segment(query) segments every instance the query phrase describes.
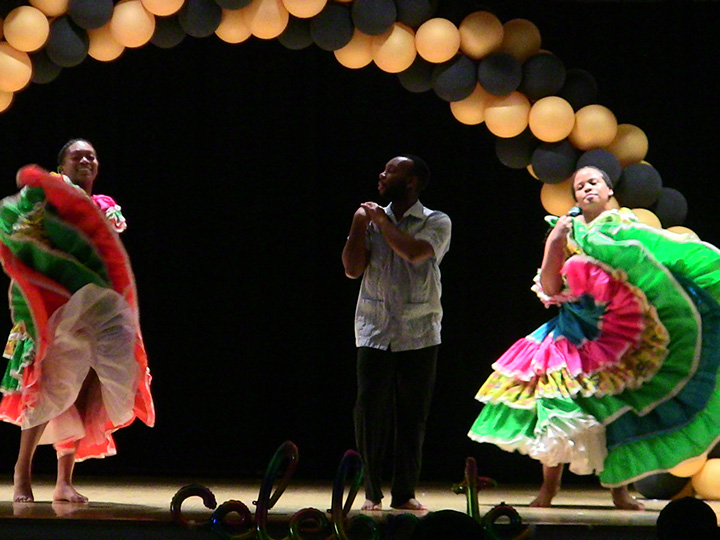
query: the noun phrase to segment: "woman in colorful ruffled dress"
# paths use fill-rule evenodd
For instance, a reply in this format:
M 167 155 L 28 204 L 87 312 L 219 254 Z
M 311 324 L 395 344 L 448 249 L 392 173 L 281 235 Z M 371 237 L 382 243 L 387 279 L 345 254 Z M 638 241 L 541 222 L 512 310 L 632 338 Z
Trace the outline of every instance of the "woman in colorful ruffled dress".
M 533 288 L 546 305 L 559 305 L 559 315 L 528 336 L 518 341 L 492 365 L 494 371 L 475 397 L 485 405 L 468 434 L 472 439 L 529 455 L 543 463 L 543 484 L 532 506 L 549 507 L 560 486 L 564 463 L 576 474 L 596 474 L 604 486 L 611 488 L 615 507 L 640 511 L 644 506 L 630 496 L 625 486 L 646 476 L 668 470 L 683 461 L 708 453 L 720 439 L 720 389 L 717 385 L 720 356 L 720 250 L 687 233 L 682 235 L 644 225 L 627 209 L 611 209 L 612 185 L 607 173 L 594 167 L 583 167 L 573 175 L 573 190 L 581 215 L 548 218 L 552 228 L 547 239 L 542 265 Z
M 152 427 L 155 415 L 150 389 L 150 376 L 139 324 L 135 284 L 130 262 L 117 234 L 127 228 L 119 206 L 108 196 L 91 194 L 99 166 L 95 150 L 87 140 L 75 139 L 68 142 L 59 153 L 59 174 L 49 173 L 36 166 L 26 166 L 17 173 L 19 193 L 0 201 L 0 261 L 11 280 L 9 297 L 13 327 L 4 353 L 9 363 L 0 387 L 4 396 L 0 402 L 0 418 L 21 427 L 20 449 L 14 472 L 14 502 L 32 502 L 31 465 L 38 444 L 54 444 L 58 458 L 58 471 L 53 501 L 88 502 L 73 486 L 74 463 L 85 459 L 116 454 L 112 432 L 127 425 L 137 418 Z

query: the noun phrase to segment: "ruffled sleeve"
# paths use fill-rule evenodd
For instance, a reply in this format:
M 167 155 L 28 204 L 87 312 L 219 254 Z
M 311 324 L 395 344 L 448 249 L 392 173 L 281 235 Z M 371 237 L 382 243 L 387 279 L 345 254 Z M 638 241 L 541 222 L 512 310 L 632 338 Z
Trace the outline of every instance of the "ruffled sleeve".
M 122 213 L 121 208 L 112 197 L 105 195 L 93 195 L 92 198 L 96 205 L 103 211 L 117 233 L 124 232 L 127 228 L 127 223 Z

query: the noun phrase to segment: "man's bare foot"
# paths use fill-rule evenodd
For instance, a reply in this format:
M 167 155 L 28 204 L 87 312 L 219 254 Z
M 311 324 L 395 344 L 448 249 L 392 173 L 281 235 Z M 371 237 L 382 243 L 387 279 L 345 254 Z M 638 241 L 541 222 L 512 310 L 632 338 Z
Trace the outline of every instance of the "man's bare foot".
M 534 500 L 530 503 L 530 507 L 546 508 L 552 506 L 552 500 L 559 490 L 559 488 L 549 488 L 542 486 L 538 494 Z
M 361 508 L 361 511 L 378 511 L 382 510 L 382 503 L 380 502 L 376 503 L 368 499 L 366 499 Z
M 429 509 L 415 498 L 411 498 L 404 503 L 400 505 L 392 505 L 392 508 L 397 509 L 408 510 L 423 511 Z
M 31 485 L 31 481 L 29 477 L 22 476 L 16 474 L 14 477 L 14 483 L 13 502 L 29 503 L 34 501 L 34 497 Z
M 71 485 L 67 484 L 57 485 L 53 493 L 53 501 L 62 501 L 74 503 L 88 503 L 88 498 L 82 495 Z
M 613 502 L 616 508 L 626 510 L 641 511 L 645 509 L 644 505 L 636 500 L 635 498 L 630 495 L 626 487 L 622 487 L 620 488 L 615 488 L 611 489 Z

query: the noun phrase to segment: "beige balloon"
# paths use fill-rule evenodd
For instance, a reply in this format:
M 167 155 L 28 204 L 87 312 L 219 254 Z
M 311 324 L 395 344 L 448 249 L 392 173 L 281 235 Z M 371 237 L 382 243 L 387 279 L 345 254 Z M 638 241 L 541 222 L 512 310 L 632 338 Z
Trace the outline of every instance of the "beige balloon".
M 535 54 L 540 50 L 541 42 L 541 35 L 536 25 L 530 21 L 525 19 L 514 19 L 506 22 L 503 26 L 504 31 L 503 35 L 503 39 L 500 50 L 508 53 L 512 55 L 522 63 L 531 56 Z
M 12 102 L 13 101 L 14 93 L 10 92 L 0 91 L 0 112 L 3 112 L 8 109 Z
M 691 229 L 687 227 L 683 226 L 673 226 L 666 229 L 666 230 L 673 233 L 683 235 L 689 235 L 695 239 L 699 239 L 699 236 Z
M 528 172 L 534 179 L 539 180 L 533 169 L 531 164 L 528 164 L 526 168 L 526 169 Z
M 327 0 L 283 0 L 284 5 L 288 12 L 292 15 L 299 18 L 310 18 L 320 13 L 327 3 Z
M 111 32 L 116 41 L 126 47 L 131 48 L 135 48 L 140 47 L 148 43 L 152 37 L 155 30 L 155 17 L 151 12 L 147 11 L 140 0 L 122 0 L 115 5 L 113 15 L 109 23 Z
M 688 478 L 695 475 L 697 473 L 702 469 L 707 461 L 707 455 L 702 455 L 697 457 L 687 459 L 672 468 L 668 472 L 672 475 L 683 478 Z
M 59 16 L 67 12 L 69 7 L 69 0 L 29 0 L 30 5 L 38 9 L 49 17 L 54 17 Z
M 478 125 L 485 121 L 485 109 L 488 103 L 494 96 L 486 92 L 478 83 L 471 95 L 462 100 L 450 103 L 451 112 L 456 119 L 462 123 L 468 125 Z
M 386 33 L 374 37 L 371 44 L 371 48 L 373 60 L 378 67 L 382 70 L 389 73 L 398 73 L 407 69 L 411 66 L 417 55 L 417 51 L 415 47 L 415 34 L 409 26 L 401 23 L 394 23 L 392 27 Z
M 425 22 L 418 28 L 415 38 L 415 44 L 418 54 L 427 61 L 433 63 L 441 63 L 450 60 L 458 53 L 460 46 L 460 33 L 458 28 L 450 20 L 443 18 L 434 18 Z
M 288 24 L 289 20 L 289 14 L 282 1 L 283 0 L 253 0 L 249 5 L 242 9 L 246 21 L 253 35 L 261 39 L 273 39 L 277 37 L 284 31 Z
M 649 149 L 649 144 L 647 136 L 639 127 L 629 124 L 618 124 L 616 136 L 605 148 L 616 156 L 620 162 L 623 168 L 628 165 L 641 162 L 646 156 Z
M 643 208 L 633 208 L 632 211 L 637 217 L 641 224 L 642 223 L 659 229 L 663 229 L 661 223 L 658 217 L 651 211 L 647 209 Z
M 21 6 L 12 10 L 7 16 L 3 25 L 3 31 L 7 42 L 17 50 L 27 52 L 32 52 L 41 48 L 46 42 L 49 35 L 50 25 L 47 16 L 38 9 L 31 6 Z
M 93 58 L 99 61 L 106 62 L 112 61 L 118 58 L 125 50 L 125 46 L 118 42 L 113 35 L 110 26 L 109 22 L 100 28 L 88 30 L 89 42 L 89 46 L 88 55 Z
M 460 49 L 464 54 L 473 59 L 478 60 L 499 49 L 502 44 L 504 33 L 503 23 L 492 13 L 484 11 L 477 11 L 466 16 L 461 23 L 459 27 L 460 39 Z
M 575 124 L 568 138 L 571 144 L 577 148 L 584 151 L 604 147 L 612 142 L 617 133 L 618 126 L 616 117 L 608 108 L 597 104 L 592 104 L 579 109 L 575 114 Z
M 17 50 L 5 42 L 0 42 L 0 91 L 7 92 L 15 92 L 21 90 L 30 82 L 32 75 L 32 64 L 29 56 L 26 52 Z
M 544 209 L 550 214 L 559 216 L 566 215 L 569 211 L 576 203 L 572 193 L 571 178 L 555 184 L 543 183 L 540 195 L 541 203 Z
M 699 496 L 707 500 L 720 500 L 720 459 L 715 458 L 708 459 L 702 469 L 692 477 L 692 485 Z
M 146 10 L 156 16 L 169 16 L 178 12 L 183 5 L 185 0 L 141 0 Z
M 556 96 L 549 96 L 540 99 L 532 105 L 529 115 L 529 126 L 532 132 L 540 141 L 547 142 L 558 142 L 568 137 L 573 129 L 575 122 L 575 113 L 573 107 L 563 98 Z
M 235 44 L 243 42 L 250 38 L 252 34 L 248 23 L 245 17 L 244 10 L 228 10 L 223 8 L 221 21 L 214 33 L 222 40 L 228 43 Z
M 530 103 L 527 97 L 521 93 L 516 91 L 506 96 L 493 96 L 486 105 L 485 112 L 485 123 L 489 131 L 498 137 L 507 138 L 516 136 L 523 132 L 528 126 L 528 118 L 530 110 Z
M 373 57 L 372 46 L 374 37 L 363 33 L 355 29 L 352 38 L 348 44 L 341 48 L 334 51 L 333 52 L 338 62 L 345 67 L 352 69 L 359 69 L 368 65 L 373 61 Z

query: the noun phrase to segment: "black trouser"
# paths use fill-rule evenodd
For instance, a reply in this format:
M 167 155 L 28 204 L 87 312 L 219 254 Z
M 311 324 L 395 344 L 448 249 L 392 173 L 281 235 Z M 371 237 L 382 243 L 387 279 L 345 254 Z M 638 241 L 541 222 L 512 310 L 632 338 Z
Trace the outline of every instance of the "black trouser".
M 400 506 L 415 496 L 415 489 L 420 474 L 424 436 L 435 380 L 438 345 L 412 351 L 394 352 L 366 347 L 358 347 L 357 362 L 357 378 L 358 392 L 354 412 L 356 443 L 365 464 L 365 480 L 366 498 L 378 504 L 383 497 L 381 488 L 382 476 L 382 466 L 391 429 L 394 424 L 393 474 L 391 492 L 391 506 Z

